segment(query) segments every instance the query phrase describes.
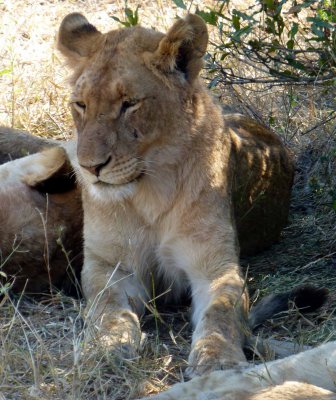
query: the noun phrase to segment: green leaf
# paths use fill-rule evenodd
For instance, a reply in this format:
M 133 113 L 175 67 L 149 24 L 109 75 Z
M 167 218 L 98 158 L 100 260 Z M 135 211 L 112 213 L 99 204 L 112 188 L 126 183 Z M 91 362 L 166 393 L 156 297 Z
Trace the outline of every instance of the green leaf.
M 183 1 L 184 0 L 173 0 L 173 1 L 178 8 L 181 8 L 186 10 L 187 8 Z
M 126 27 L 130 27 L 130 26 L 129 22 L 125 21 L 121 21 L 118 17 L 112 16 L 112 20 L 113 19 L 119 23 Z
M 311 28 L 312 31 L 318 38 L 323 40 L 324 38 L 324 32 L 315 25 L 312 25 Z
M 269 8 L 272 9 L 274 8 L 274 0 L 264 0 L 265 5 Z
M 138 5 L 135 10 L 135 11 L 127 7 L 124 9 L 125 17 L 126 15 L 126 20 L 124 21 L 120 20 L 118 17 L 112 16 L 113 19 L 119 23 L 126 27 L 129 27 L 137 25 L 139 21 L 139 17 L 138 13 L 139 7 Z
M 305 65 L 298 61 L 290 58 L 286 58 L 287 61 L 289 65 L 290 65 L 295 68 L 300 70 L 305 71 L 307 70 L 307 67 Z
M 124 10 L 127 17 L 128 18 L 134 17 L 133 16 L 133 11 L 129 8 L 125 8 L 125 10 Z
M 233 27 L 234 27 L 237 32 L 240 28 L 240 17 L 237 15 L 233 15 L 232 18 Z
M 244 20 L 255 21 L 252 15 L 249 15 L 236 9 L 234 9 L 232 13 L 235 15 L 239 16 L 240 17 Z
M 255 39 L 252 39 L 248 41 L 248 43 L 252 48 L 252 49 L 256 50 L 260 50 L 261 48 L 261 42 L 260 44 L 259 40 Z
M 294 40 L 294 38 L 298 31 L 299 25 L 298 23 L 294 22 L 291 29 L 290 28 L 289 35 L 292 40 L 293 38 Z
M 275 125 L 276 121 L 276 118 L 272 113 L 269 117 L 268 122 L 270 126 L 271 126 Z
M 336 200 L 334 200 L 332 206 L 333 209 L 336 210 Z
M 321 27 L 323 27 L 331 29 L 335 28 L 333 26 L 333 25 L 328 22 L 316 17 L 308 17 L 307 20 L 308 22 L 312 22 L 314 26 Z
M 209 11 L 211 12 L 207 12 L 200 10 L 197 7 L 196 12 L 196 14 L 200 16 L 206 23 L 210 25 L 217 26 L 218 17 L 215 11 L 211 10 Z
M 280 16 L 277 20 L 278 32 L 279 37 L 281 35 L 283 31 L 285 26 L 282 18 Z
M 129 8 L 125 8 L 125 14 L 130 25 L 130 26 L 134 26 L 138 24 L 138 12 L 139 6 L 137 6 L 136 10 L 134 12 L 130 9 Z
M 217 76 L 213 79 L 212 79 L 208 85 L 208 88 L 211 89 L 217 86 L 218 82 L 221 80 L 221 76 L 219 75 Z
M 294 47 L 294 41 L 295 40 L 291 39 L 287 41 L 286 45 L 288 49 L 292 50 Z
M 266 30 L 267 32 L 275 34 L 275 22 L 274 20 L 270 18 L 266 18 Z
M 252 28 L 251 26 L 247 26 L 235 32 L 233 36 L 232 35 L 233 40 L 238 41 L 240 41 L 241 36 L 246 35 L 247 35 L 251 32 Z
M 12 68 L 8 68 L 0 71 L 0 76 L 2 76 L 8 74 L 9 74 L 13 71 Z
M 321 9 L 320 8 L 317 12 L 320 19 L 325 20 L 323 21 L 327 21 L 331 20 L 331 13 L 329 13 L 325 10 Z

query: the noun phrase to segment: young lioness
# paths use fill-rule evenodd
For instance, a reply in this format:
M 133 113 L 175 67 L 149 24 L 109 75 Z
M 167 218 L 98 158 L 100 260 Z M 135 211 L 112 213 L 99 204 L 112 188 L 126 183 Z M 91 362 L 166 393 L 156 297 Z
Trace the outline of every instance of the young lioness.
M 221 111 L 198 79 L 208 39 L 207 29 L 201 18 L 191 15 L 175 23 L 166 35 L 139 27 L 115 30 L 103 35 L 80 14 L 74 13 L 64 19 L 59 30 L 58 45 L 74 72 L 72 78 L 71 108 L 77 131 L 77 154 L 73 162 L 82 190 L 84 213 L 84 265 L 82 273 L 83 290 L 88 302 L 88 318 L 92 318 L 106 344 L 132 352 L 138 346 L 141 336 L 139 318 L 152 295 L 151 291 L 153 276 L 176 300 L 185 290 L 190 290 L 192 301 L 192 320 L 194 327 L 188 373 L 192 376 L 242 363 L 246 359 L 241 347 L 244 341 L 248 299 L 238 261 L 238 247 L 232 205 L 232 190 L 239 185 L 250 192 L 246 214 L 261 201 L 260 222 L 268 217 L 270 225 L 283 221 L 283 210 L 288 202 L 293 169 L 289 156 L 275 135 L 251 122 L 235 122 L 235 116 L 223 118 Z M 254 136 L 247 158 L 239 158 L 239 150 L 248 136 Z M 245 168 L 245 179 L 236 182 L 238 168 Z M 239 133 L 230 137 L 233 129 Z

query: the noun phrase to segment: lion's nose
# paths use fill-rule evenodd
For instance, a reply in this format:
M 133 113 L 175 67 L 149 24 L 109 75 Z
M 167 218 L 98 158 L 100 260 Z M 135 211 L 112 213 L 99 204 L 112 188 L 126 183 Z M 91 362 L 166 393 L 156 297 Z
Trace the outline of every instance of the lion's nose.
M 86 169 L 88 171 L 92 174 L 98 177 L 100 173 L 101 169 L 109 163 L 111 159 L 111 156 L 109 156 L 107 160 L 105 162 L 101 163 L 91 166 L 80 164 L 82 168 Z

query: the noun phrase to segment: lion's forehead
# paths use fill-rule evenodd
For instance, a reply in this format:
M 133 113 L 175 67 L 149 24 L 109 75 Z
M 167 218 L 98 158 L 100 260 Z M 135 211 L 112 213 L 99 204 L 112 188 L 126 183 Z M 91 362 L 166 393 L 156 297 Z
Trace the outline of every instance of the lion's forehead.
M 140 53 L 146 51 L 153 52 L 158 46 L 160 41 L 164 35 L 161 33 L 154 30 L 145 28 L 140 26 L 135 27 L 126 29 L 120 29 L 111 31 L 105 34 L 105 39 L 103 43 L 104 51 L 108 54 L 112 54 L 116 52 L 127 52 L 133 54 Z
M 153 52 L 158 46 L 159 42 L 163 35 L 158 32 L 140 27 L 136 27 L 126 30 L 122 29 L 113 31 L 107 33 L 100 49 L 98 49 L 94 57 L 89 60 L 85 66 L 81 74 L 77 79 L 74 86 L 74 91 L 79 93 L 88 88 L 98 90 L 99 92 L 106 91 L 120 97 L 121 92 L 136 90 L 140 83 L 151 78 L 152 73 L 146 68 L 143 59 L 143 54 L 147 52 Z
M 102 76 L 99 71 L 93 68 L 87 68 L 82 74 L 77 81 L 74 88 L 73 93 L 73 97 L 78 98 L 82 98 L 101 99 L 99 100 L 106 99 L 113 103 L 121 99 L 125 90 L 124 80 L 121 75 L 117 77 L 116 74 L 106 74 Z

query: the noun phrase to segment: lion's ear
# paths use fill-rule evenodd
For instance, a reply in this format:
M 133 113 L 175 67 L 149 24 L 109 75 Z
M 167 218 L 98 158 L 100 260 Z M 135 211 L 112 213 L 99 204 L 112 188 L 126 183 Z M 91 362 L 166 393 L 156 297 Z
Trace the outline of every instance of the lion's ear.
M 176 69 L 184 73 L 188 81 L 192 82 L 198 75 L 203 65 L 203 57 L 206 51 L 208 40 L 208 34 L 206 25 L 202 18 L 193 14 L 189 14 L 185 19 L 181 19 L 176 22 L 160 42 L 158 48 L 154 54 L 153 61 L 156 67 L 166 72 L 172 72 Z
M 76 64 L 93 54 L 96 50 L 97 46 L 103 35 L 91 24 L 88 21 L 81 13 L 71 13 L 64 18 L 59 29 L 58 36 L 58 42 L 57 44 L 58 48 L 67 59 L 71 66 L 76 66 Z

